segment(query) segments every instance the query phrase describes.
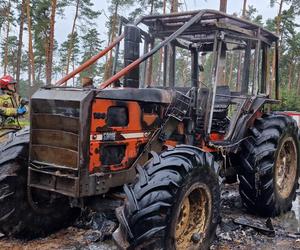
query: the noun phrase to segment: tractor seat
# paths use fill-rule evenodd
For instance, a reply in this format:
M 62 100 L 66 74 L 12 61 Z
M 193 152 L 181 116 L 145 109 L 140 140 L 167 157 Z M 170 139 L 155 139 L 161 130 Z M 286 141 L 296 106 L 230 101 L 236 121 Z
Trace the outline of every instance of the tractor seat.
M 222 119 L 227 117 L 228 112 L 228 108 L 231 102 L 231 92 L 229 86 L 217 86 L 216 96 L 214 108 L 214 115 L 213 117 L 217 119 Z
M 214 109 L 212 125 L 212 132 L 217 132 L 225 134 L 230 123 L 230 121 L 227 116 L 228 114 L 228 109 L 231 102 L 231 94 L 229 86 L 217 86 L 215 102 Z M 198 108 L 199 106 L 201 111 L 202 110 L 197 119 L 197 130 L 202 131 L 204 130 L 204 115 L 206 108 L 210 108 L 210 106 L 207 106 L 208 102 L 209 90 L 208 88 L 201 88 L 199 94 L 200 95 L 199 99 Z

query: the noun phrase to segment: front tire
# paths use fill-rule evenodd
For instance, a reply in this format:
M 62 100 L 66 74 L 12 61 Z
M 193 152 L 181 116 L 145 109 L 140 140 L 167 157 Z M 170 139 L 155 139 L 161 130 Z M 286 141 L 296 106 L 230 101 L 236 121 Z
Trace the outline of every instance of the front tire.
M 69 224 L 77 215 L 77 211 L 70 209 L 67 198 L 62 197 L 51 206 L 46 207 L 43 211 L 38 211 L 31 205 L 34 201 L 28 196 L 27 183 L 28 159 L 29 130 L 23 130 L 12 135 L 9 141 L 1 145 L 0 152 L 0 231 L 8 236 L 12 236 L 24 238 L 34 238 L 44 236 Z M 35 191 L 34 198 L 45 201 L 45 196 L 40 196 L 41 191 Z
M 292 203 L 296 196 L 296 190 L 298 187 L 299 169 L 300 165 L 299 150 L 300 148 L 298 134 L 298 128 L 296 122 L 289 116 L 277 114 L 265 115 L 261 118 L 256 120 L 253 127 L 249 132 L 249 138 L 242 143 L 241 152 L 239 156 L 239 170 L 240 192 L 243 203 L 250 212 L 258 214 L 262 216 L 276 216 L 291 210 Z
M 190 146 L 177 146 L 176 148 L 168 150 L 160 155 L 153 153 L 153 158 L 145 164 L 144 168 L 138 167 L 139 177 L 135 183 L 131 186 L 125 186 L 125 190 L 127 198 L 124 206 L 117 214 L 120 224 L 119 228 L 114 235 L 115 242 L 119 241 L 120 235 L 124 235 L 131 248 L 138 249 L 182 249 L 186 248 L 203 249 L 208 249 L 215 235 L 216 228 L 219 221 L 219 211 L 220 193 L 218 179 L 214 170 L 215 164 L 212 155 Z

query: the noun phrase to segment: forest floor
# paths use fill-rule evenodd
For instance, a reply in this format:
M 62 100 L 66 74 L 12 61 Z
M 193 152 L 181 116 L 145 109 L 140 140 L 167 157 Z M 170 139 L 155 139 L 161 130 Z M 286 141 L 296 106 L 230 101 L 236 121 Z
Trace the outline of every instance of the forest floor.
M 297 198 L 294 203 L 292 211 L 280 217 L 272 219 L 261 218 L 248 214 L 242 206 L 238 191 L 237 185 L 227 185 L 222 192 L 222 201 L 221 208 L 222 220 L 217 230 L 217 236 L 211 248 L 213 250 L 241 249 L 246 250 L 250 249 L 265 250 L 274 249 L 279 250 L 300 249 L 300 193 L 297 194 Z M 53 234 L 46 238 L 29 241 L 21 241 L 14 239 L 10 239 L 3 237 L 0 240 L 0 249 L 17 250 L 52 250 L 114 250 L 118 249 L 110 239 L 100 242 L 100 231 L 83 229 L 75 227 L 70 227 Z

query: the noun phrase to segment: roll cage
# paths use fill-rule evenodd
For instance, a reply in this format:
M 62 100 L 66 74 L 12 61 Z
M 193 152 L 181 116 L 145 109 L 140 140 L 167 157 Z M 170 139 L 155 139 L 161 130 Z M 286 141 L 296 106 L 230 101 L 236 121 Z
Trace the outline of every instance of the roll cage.
M 276 62 L 275 87 L 276 99 L 278 99 L 279 82 L 278 69 L 278 37 L 269 31 L 258 25 L 242 19 L 214 10 L 202 10 L 174 14 L 142 16 L 132 26 L 136 28 L 140 34 L 141 40 L 137 43 L 144 42 L 144 52 L 142 56 L 138 56 L 129 63 L 125 63 L 124 68 L 116 72 L 120 43 L 126 37 L 126 32 L 122 33 L 122 25 L 129 22 L 123 17 L 119 30 L 120 36 L 106 48 L 58 82 L 57 85 L 65 85 L 67 81 L 97 61 L 111 50 L 115 48 L 115 58 L 113 69 L 113 76 L 101 83 L 96 91 L 100 91 L 114 84 L 135 71 L 138 76 L 140 87 L 151 87 L 152 72 L 149 68 L 153 61 L 153 56 L 164 47 L 163 74 L 162 88 L 176 89 L 175 82 L 176 47 L 187 49 L 191 54 L 191 88 L 200 89 L 199 76 L 199 53 L 211 52 L 213 56 L 209 82 L 205 84 L 210 89 L 206 107 L 204 130 L 207 137 L 211 134 L 214 111 L 216 107 L 216 97 L 223 99 L 229 98 L 231 102 L 237 105 L 236 115 L 232 118 L 229 130 L 224 141 L 236 141 L 239 137 L 236 127 L 241 125 L 241 113 L 257 112 L 264 103 L 274 103 L 274 100 L 266 101 L 269 75 L 268 62 L 269 50 L 275 43 Z M 226 50 L 243 50 L 244 56 L 243 60 L 244 64 L 240 88 L 237 93 L 218 93 L 218 86 L 227 85 L 222 77 Z M 138 72 L 141 65 L 142 73 Z M 259 98 L 251 98 L 252 95 Z M 252 71 L 249 66 L 253 65 Z M 244 122 L 248 122 L 249 117 Z
M 246 20 L 217 11 L 205 9 L 205 10 L 194 11 L 161 15 L 152 15 L 140 17 L 133 25 L 137 26 L 144 25 L 149 28 L 148 32 L 142 31 L 145 50 L 143 55 L 135 61 L 99 85 L 99 89 L 106 88 L 116 81 L 123 77 L 139 65 L 147 60 L 162 48 L 172 43 L 178 46 L 192 49 L 196 49 L 200 42 L 214 41 L 218 32 L 224 32 L 229 36 L 258 41 L 258 47 L 261 48 L 263 44 L 269 47 L 275 42 L 276 52 L 278 52 L 278 37 L 274 34 L 258 25 L 250 22 Z M 111 50 L 118 47 L 120 43 L 124 38 L 126 34 L 122 33 L 106 48 L 69 74 L 57 82 L 56 85 L 64 85 L 69 80 L 107 54 Z M 147 46 L 157 38 L 163 40 L 148 50 Z M 277 70 L 276 71 L 276 94 L 278 91 L 278 86 L 279 80 Z M 124 24 L 128 22 L 125 18 L 122 18 Z M 277 57 L 277 68 L 278 66 L 278 55 Z

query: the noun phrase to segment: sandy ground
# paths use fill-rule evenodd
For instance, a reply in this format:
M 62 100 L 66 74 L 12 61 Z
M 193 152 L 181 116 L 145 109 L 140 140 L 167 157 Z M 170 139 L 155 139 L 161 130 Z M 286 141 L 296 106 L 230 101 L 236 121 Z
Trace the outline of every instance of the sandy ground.
M 240 249 L 249 250 L 255 249 L 260 250 L 276 249 L 277 250 L 300 249 L 300 225 L 299 221 L 300 209 L 300 195 L 299 193 L 294 203 L 293 210 L 284 216 L 270 220 L 274 229 L 275 235 L 270 235 L 270 232 L 265 232 L 263 229 L 269 230 L 265 222 L 267 218 L 260 218 L 247 214 L 242 205 L 237 190 L 237 185 L 224 187 L 222 198 L 222 221 L 217 230 L 216 238 L 211 248 L 213 250 Z M 104 250 L 109 249 L 113 250 L 118 249 L 110 239 L 103 242 L 99 242 L 99 232 L 92 230 L 85 230 L 73 227 L 69 227 L 54 234 L 46 238 L 27 242 L 14 239 L 1 238 L 0 243 L 0 249 L 6 250 L 46 250 L 50 249 L 59 250 Z M 255 223 L 261 227 L 261 230 L 254 229 L 248 226 L 243 226 L 235 223 L 241 220 L 248 222 L 251 224 Z

